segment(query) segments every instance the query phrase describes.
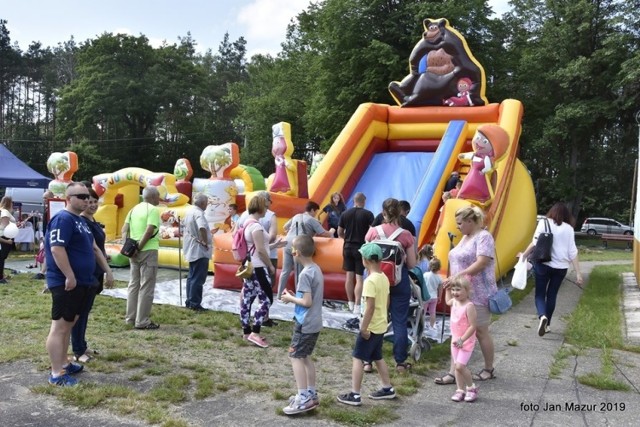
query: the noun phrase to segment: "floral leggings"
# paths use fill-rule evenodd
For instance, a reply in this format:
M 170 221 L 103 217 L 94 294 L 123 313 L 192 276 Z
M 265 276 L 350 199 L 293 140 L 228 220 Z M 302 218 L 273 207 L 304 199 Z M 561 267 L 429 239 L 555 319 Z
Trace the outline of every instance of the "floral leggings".
M 243 293 L 240 310 L 240 318 L 242 327 L 245 334 L 248 334 L 252 332 L 259 333 L 263 321 L 269 310 L 269 300 L 258 280 L 255 271 L 251 278 L 243 280 Z M 260 305 L 254 314 L 254 324 L 252 329 L 250 325 L 250 321 L 251 307 L 257 296 Z

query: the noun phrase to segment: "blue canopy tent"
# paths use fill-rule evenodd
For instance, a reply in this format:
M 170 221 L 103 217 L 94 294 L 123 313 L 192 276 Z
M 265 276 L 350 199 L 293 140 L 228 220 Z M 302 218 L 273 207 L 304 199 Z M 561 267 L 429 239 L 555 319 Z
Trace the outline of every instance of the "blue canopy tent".
M 4 144 L 0 144 L 0 187 L 15 187 L 46 188 L 51 180 L 37 172 L 30 167 L 14 155 Z

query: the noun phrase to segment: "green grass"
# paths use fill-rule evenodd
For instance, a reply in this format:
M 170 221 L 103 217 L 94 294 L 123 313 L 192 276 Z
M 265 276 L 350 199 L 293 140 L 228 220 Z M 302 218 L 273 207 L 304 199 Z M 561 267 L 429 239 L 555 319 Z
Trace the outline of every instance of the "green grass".
M 224 393 L 232 396 L 249 394 L 255 400 L 272 407 L 276 420 L 288 396 L 295 393 L 295 384 L 287 354 L 291 336 L 291 325 L 288 321 L 264 331 L 270 343 L 269 349 L 260 349 L 242 340 L 238 316 L 230 313 L 209 311 L 199 314 L 170 305 L 154 305 L 152 317 L 163 326 L 155 332 L 137 331 L 124 324 L 125 300 L 98 295 L 89 322 L 87 337 L 90 346 L 101 351 L 89 364 L 78 388 L 58 389 L 45 384 L 49 362 L 44 347 L 50 324 L 50 295 L 41 293 L 42 282 L 31 280 L 31 274 L 18 274 L 12 280 L 10 286 L 0 287 L 3 318 L 12 320 L 0 323 L 0 362 L 29 361 L 42 372 L 43 384 L 32 387 L 34 393 L 51 394 L 64 403 L 88 410 L 99 409 L 158 425 L 173 426 L 188 425 L 175 416 L 177 407 Z M 351 356 L 354 335 L 346 332 L 324 328 L 314 354 L 324 404 L 312 416 L 341 424 L 357 426 L 362 425 L 389 424 L 398 418 L 397 403 L 385 402 L 362 411 L 335 404 L 333 396 L 350 388 Z M 418 392 L 449 356 L 448 342 L 443 345 L 434 345 L 431 351 L 423 353 L 420 361 L 413 364 L 412 374 L 399 374 L 390 368 L 393 385 L 400 396 L 409 396 Z M 393 368 L 392 346 L 386 343 L 383 353 L 389 367 Z M 378 386 L 376 377 L 367 377 L 362 387 L 367 390 Z M 90 380 L 92 374 L 109 374 L 107 381 Z
M 632 271 L 632 265 L 601 266 L 594 268 L 589 277 L 589 285 L 585 287 L 577 307 L 568 318 L 568 325 L 565 334 L 567 342 L 580 347 L 626 349 L 622 335 L 622 314 L 620 309 L 621 291 L 621 273 Z
M 563 345 L 556 354 L 555 359 L 550 371 L 551 377 L 558 377 L 566 366 L 566 360 L 569 355 L 578 355 L 583 349 L 590 348 L 601 349 L 601 365 L 600 372 L 591 372 L 577 377 L 578 382 L 602 390 L 614 390 L 627 391 L 631 388 L 626 384 L 615 379 L 614 358 L 613 349 L 638 352 L 638 348 L 634 346 L 627 346 L 623 340 L 621 325 L 623 320 L 620 308 L 622 273 L 632 271 L 632 265 L 615 265 L 613 266 L 600 266 L 593 269 L 590 275 L 588 285 L 584 289 L 576 309 L 567 317 L 567 328 L 565 332 L 565 339 L 567 344 Z
M 626 249 L 626 242 L 612 242 L 609 244 L 609 248 L 605 249 L 600 236 L 591 237 L 591 236 L 578 234 L 576 237 L 576 244 L 579 250 L 579 257 L 580 261 L 613 261 L 626 260 L 631 261 L 633 258 L 633 251 Z

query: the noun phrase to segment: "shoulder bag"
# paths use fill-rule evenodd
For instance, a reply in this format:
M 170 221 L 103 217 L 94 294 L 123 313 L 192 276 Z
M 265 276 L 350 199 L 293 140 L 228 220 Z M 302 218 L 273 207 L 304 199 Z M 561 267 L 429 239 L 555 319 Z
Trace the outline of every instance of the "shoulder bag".
M 553 234 L 552 234 L 548 219 L 545 218 L 545 230 L 539 234 L 536 245 L 530 257 L 531 261 L 538 263 L 542 263 L 551 261 L 551 254 L 553 243 Z
M 130 258 L 140 249 L 138 246 L 138 241 L 135 240 L 129 237 L 126 237 L 125 242 L 122 247 L 120 253 L 125 256 Z M 129 212 L 125 221 L 127 223 L 130 219 L 131 213 L 133 209 L 132 208 Z M 152 238 L 156 236 L 159 230 L 155 230 L 157 231 L 150 237 Z M 148 205 L 147 207 L 147 212 L 148 210 Z M 148 216 L 148 211 L 147 213 L 147 218 Z
M 505 288 L 499 288 L 497 292 L 489 296 L 489 311 L 493 314 L 504 314 L 512 307 L 512 303 L 511 299 L 509 295 L 509 289 Z M 485 287 L 489 293 L 489 287 L 485 282 Z

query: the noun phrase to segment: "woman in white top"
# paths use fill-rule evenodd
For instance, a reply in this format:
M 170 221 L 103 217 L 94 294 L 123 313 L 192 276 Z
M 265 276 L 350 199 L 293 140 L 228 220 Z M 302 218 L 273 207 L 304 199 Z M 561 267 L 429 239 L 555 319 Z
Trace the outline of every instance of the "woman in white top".
M 13 239 L 4 238 L 4 229 L 11 223 L 16 223 L 15 219 L 13 215 L 13 209 L 12 198 L 9 196 L 5 196 L 0 201 L 0 284 L 6 284 L 7 281 L 4 275 L 4 269 L 5 261 L 13 246 Z
M 269 254 L 269 232 L 260 224 L 259 220 L 264 217 L 267 210 L 265 197 L 253 197 L 249 203 L 247 219 L 243 223 L 243 231 L 254 269 L 251 277 L 243 280 L 243 285 L 240 317 L 245 339 L 260 347 L 268 347 L 266 341 L 259 335 L 262 324 L 268 314 L 270 304 L 263 287 L 271 286 L 270 274 L 275 273 L 275 267 L 272 263 Z M 250 322 L 251 305 L 257 297 L 260 305 L 254 314 L 254 323 L 252 328 Z
M 545 223 L 549 223 L 553 239 L 550 261 L 542 263 L 534 263 L 535 283 L 535 303 L 539 319 L 538 334 L 542 336 L 549 331 L 550 322 L 555 309 L 557 295 L 560 287 L 566 275 L 568 267 L 572 264 L 576 272 L 578 285 L 582 286 L 583 280 L 580 270 L 574 232 L 572 215 L 564 203 L 558 201 L 548 212 L 545 219 L 539 221 L 532 241 L 524 253 L 525 258 L 533 251 L 539 236 L 545 229 Z

